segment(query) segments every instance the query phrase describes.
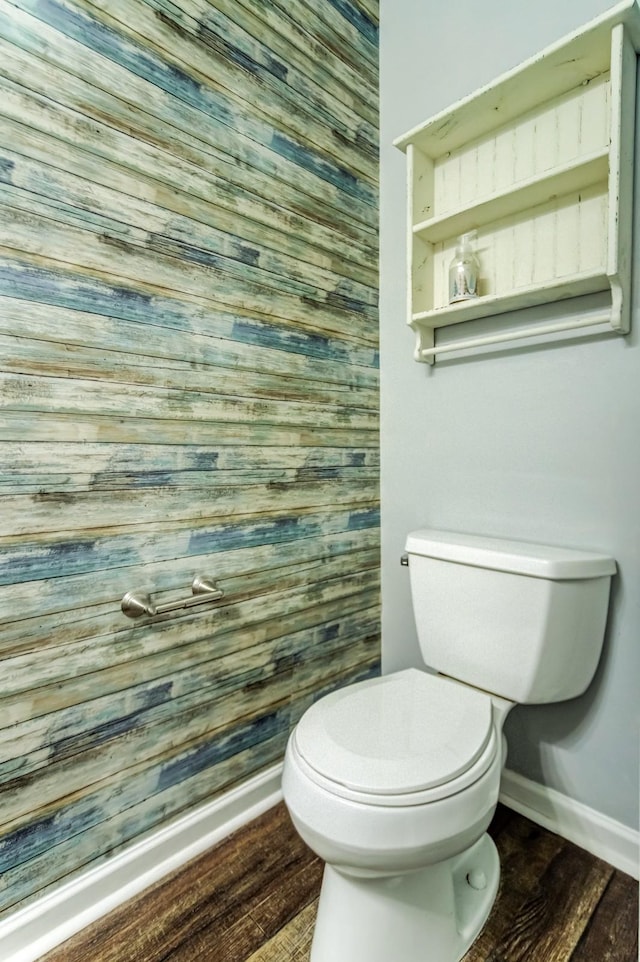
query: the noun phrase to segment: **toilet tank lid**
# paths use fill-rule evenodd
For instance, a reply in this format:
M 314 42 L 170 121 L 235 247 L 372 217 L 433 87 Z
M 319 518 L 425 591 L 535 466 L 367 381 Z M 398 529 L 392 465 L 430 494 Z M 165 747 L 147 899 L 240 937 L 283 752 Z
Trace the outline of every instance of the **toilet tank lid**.
M 430 529 L 423 529 L 410 533 L 407 538 L 405 551 L 411 554 L 479 567 L 554 580 L 585 579 L 613 575 L 616 571 L 615 560 L 606 555 L 569 548 L 506 540 L 463 533 Z

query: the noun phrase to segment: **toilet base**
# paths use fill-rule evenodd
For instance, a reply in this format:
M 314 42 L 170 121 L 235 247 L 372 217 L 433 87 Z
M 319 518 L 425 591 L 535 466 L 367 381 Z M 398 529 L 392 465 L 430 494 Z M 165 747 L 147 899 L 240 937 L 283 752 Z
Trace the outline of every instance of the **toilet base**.
M 347 875 L 327 865 L 325 870 L 310 958 L 310 962 L 425 962 L 459 962 L 478 935 L 488 916 L 496 897 L 500 874 L 499 857 L 493 841 L 486 833 L 472 846 L 461 854 L 418 871 L 398 876 L 367 878 Z

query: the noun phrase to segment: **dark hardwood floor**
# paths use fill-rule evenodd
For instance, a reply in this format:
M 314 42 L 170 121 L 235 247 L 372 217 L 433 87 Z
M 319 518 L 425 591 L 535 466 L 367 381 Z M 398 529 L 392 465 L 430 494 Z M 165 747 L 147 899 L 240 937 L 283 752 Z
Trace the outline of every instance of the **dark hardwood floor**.
M 299 840 L 281 803 L 213 849 L 43 957 L 43 962 L 307 962 L 323 865 Z M 501 854 L 502 880 L 496 905 L 480 937 L 466 955 L 465 962 L 638 962 L 638 884 L 633 879 L 500 805 L 490 830 Z

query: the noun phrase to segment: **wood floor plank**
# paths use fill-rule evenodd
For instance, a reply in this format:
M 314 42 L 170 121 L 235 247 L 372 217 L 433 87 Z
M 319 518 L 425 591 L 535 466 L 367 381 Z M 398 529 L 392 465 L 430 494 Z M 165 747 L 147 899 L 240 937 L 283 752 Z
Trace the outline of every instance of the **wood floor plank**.
M 555 834 L 544 831 L 531 822 L 500 806 L 489 830 L 499 851 L 501 867 L 501 880 L 497 899 L 492 911 L 480 935 L 464 957 L 464 962 L 485 962 L 489 959 L 497 959 L 497 947 L 504 941 L 521 909 L 551 862 L 565 846 L 564 840 Z
M 638 932 L 638 886 L 634 879 L 619 871 L 615 871 L 604 894 L 591 918 L 575 951 L 571 957 L 571 962 L 636 962 L 639 957 Z
M 219 925 L 199 930 L 180 944 L 168 957 L 173 962 L 217 962 L 222 959 L 226 962 L 244 962 L 253 951 L 264 942 L 264 934 L 248 914 L 227 927 Z M 138 955 L 140 962 L 144 958 Z
M 495 958 L 505 962 L 519 962 L 527 958 L 543 959 L 547 962 L 568 962 L 614 871 L 611 866 L 594 858 L 570 843 L 566 843 L 552 861 L 518 911 L 494 950 Z
M 319 858 L 315 858 L 296 872 L 282 876 L 278 883 L 264 900 L 251 911 L 251 917 L 262 929 L 266 938 L 270 938 L 297 916 L 316 898 L 321 884 L 324 864 Z
M 278 932 L 256 952 L 244 961 L 246 962 L 308 962 L 317 910 L 318 899 L 317 897 Z

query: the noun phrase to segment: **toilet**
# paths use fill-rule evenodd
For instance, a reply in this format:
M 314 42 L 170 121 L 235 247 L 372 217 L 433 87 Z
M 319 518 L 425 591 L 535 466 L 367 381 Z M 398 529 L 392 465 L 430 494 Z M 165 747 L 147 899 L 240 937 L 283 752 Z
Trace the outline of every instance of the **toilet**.
M 410 533 L 406 543 L 413 606 L 424 670 L 408 669 L 359 682 L 324 696 L 308 709 L 291 734 L 286 751 L 283 775 L 283 797 L 299 836 L 326 862 L 310 962 L 459 962 L 484 925 L 496 897 L 500 875 L 499 857 L 487 830 L 498 801 L 500 778 L 507 755 L 502 725 L 513 705 L 550 703 L 570 699 L 585 691 L 595 672 L 603 642 L 611 577 L 616 569 L 614 560 L 602 554 L 433 530 Z

